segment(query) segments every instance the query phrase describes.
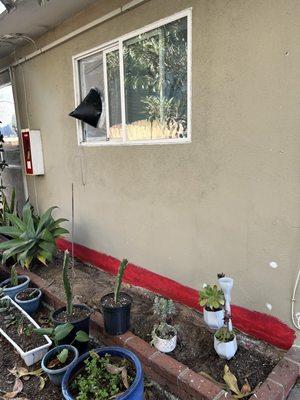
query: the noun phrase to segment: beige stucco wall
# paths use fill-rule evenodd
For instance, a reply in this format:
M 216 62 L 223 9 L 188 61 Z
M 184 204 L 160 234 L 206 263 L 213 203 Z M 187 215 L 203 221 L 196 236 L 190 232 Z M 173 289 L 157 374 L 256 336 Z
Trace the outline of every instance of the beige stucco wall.
M 235 279 L 233 298 L 234 303 L 274 315 L 289 323 L 290 298 L 299 258 L 300 198 L 300 74 L 300 2 L 296 0 L 152 0 L 137 8 L 111 20 L 23 64 L 27 92 L 30 126 L 42 130 L 46 175 L 35 178 L 39 205 L 41 211 L 54 204 L 60 206 L 59 215 L 71 218 L 71 182 L 75 183 L 76 227 L 75 241 L 119 258 L 127 256 L 132 262 L 199 289 L 204 282 L 214 282 L 217 272 L 225 272 Z M 190 6 L 193 6 L 193 65 L 192 144 L 179 145 L 78 148 L 75 121 L 67 116 L 74 106 L 73 78 L 71 56 Z M 125 2 L 105 0 L 96 5 L 40 40 L 45 43 L 56 36 L 91 20 Z M 15 73 L 23 127 L 27 125 L 25 113 L 21 67 L 17 67 Z M 28 178 L 30 197 L 35 204 L 33 178 Z M 278 269 L 269 268 L 270 261 L 278 262 Z M 267 309 L 266 302 L 272 305 L 272 311 Z M 300 311 L 300 293 L 298 299 Z

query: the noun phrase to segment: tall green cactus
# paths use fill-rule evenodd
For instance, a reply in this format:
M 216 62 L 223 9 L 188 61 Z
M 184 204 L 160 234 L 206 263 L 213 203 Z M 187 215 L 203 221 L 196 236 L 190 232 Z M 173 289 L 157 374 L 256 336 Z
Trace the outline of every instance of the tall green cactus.
M 70 283 L 68 270 L 69 268 L 69 253 L 67 249 L 64 253 L 63 268 L 63 281 L 66 299 L 66 307 L 67 315 L 70 316 L 73 314 L 73 295 L 71 285 Z
M 122 281 L 123 276 L 128 263 L 128 260 L 124 258 L 120 264 L 117 277 L 116 278 L 115 288 L 114 293 L 114 301 L 116 305 L 119 301 L 119 297 Z
M 11 268 L 10 283 L 11 287 L 14 287 L 18 285 L 18 275 L 14 264 Z

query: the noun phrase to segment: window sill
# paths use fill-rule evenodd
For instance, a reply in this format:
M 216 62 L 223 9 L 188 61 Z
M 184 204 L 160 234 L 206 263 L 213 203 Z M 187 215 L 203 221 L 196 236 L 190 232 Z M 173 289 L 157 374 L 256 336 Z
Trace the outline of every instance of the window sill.
M 83 142 L 79 143 L 79 146 L 88 147 L 93 147 L 120 146 L 140 146 L 144 145 L 149 146 L 157 145 L 180 144 L 185 144 L 192 143 L 192 141 L 189 137 L 185 139 L 180 139 L 182 140 L 174 139 L 169 139 L 168 141 L 164 140 L 154 140 L 125 142 L 117 141 L 116 142 L 110 141 L 103 141 Z

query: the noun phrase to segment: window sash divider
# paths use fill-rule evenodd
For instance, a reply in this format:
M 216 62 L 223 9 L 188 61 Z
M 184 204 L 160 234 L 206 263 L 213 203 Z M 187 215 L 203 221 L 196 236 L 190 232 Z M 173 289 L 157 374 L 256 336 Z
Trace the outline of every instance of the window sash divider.
M 119 62 L 120 80 L 120 84 L 121 104 L 121 109 L 122 129 L 122 137 L 123 143 L 127 143 L 126 124 L 126 119 L 125 98 L 125 87 L 124 66 L 124 56 L 123 43 L 120 39 L 119 42 Z

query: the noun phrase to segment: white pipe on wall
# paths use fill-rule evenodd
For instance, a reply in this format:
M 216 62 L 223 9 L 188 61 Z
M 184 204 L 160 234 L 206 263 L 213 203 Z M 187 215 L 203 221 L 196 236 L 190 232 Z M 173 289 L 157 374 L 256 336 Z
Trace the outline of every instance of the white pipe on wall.
M 62 37 L 39 49 L 22 58 L 21 58 L 9 66 L 15 67 L 49 50 L 71 39 L 80 34 L 89 30 L 94 27 L 99 25 L 127 11 L 150 0 L 132 0 L 124 5 L 91 22 Z M 3 69 L 3 70 L 8 68 L 8 66 Z

